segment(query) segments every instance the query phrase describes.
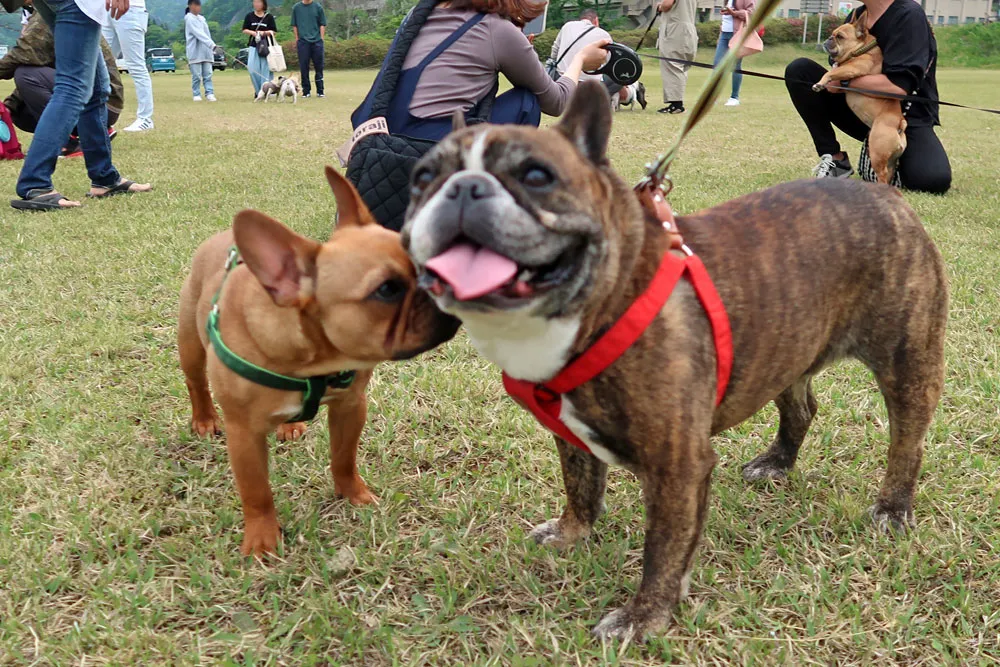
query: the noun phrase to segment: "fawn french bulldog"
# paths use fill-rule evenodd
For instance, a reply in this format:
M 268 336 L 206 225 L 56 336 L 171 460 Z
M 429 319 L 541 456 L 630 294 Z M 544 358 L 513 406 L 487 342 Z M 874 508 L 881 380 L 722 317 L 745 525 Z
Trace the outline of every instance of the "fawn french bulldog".
M 720 381 L 714 324 L 691 280 L 681 279 L 643 332 L 609 367 L 560 396 L 558 420 L 565 436 L 556 440 L 568 499 L 562 516 L 535 527 L 534 539 L 561 548 L 588 536 L 602 510 L 608 464 L 624 466 L 641 480 L 647 520 L 642 581 L 631 602 L 607 615 L 594 629 L 600 638 L 641 635 L 663 628 L 686 592 L 697 543 L 706 517 L 710 477 L 717 460 L 710 437 L 741 422 L 774 400 L 781 416 L 777 437 L 765 452 L 742 467 L 745 480 L 779 479 L 788 475 L 817 408 L 810 380 L 826 366 L 848 357 L 860 359 L 873 371 L 889 410 L 890 442 L 885 479 L 871 513 L 878 527 L 904 529 L 914 522 L 912 505 L 925 436 L 942 389 L 944 340 L 948 295 L 943 261 L 914 212 L 890 187 L 832 180 L 783 184 L 675 220 L 689 247 L 704 264 L 728 315 L 733 363 L 727 385 Z M 476 349 L 505 371 L 505 382 L 532 383 L 544 393 L 559 393 L 547 383 L 578 362 L 647 289 L 673 251 L 662 224 L 642 209 L 635 194 L 611 168 L 606 153 L 611 126 L 609 99 L 600 84 L 581 83 L 560 123 L 543 130 L 511 126 L 478 126 L 454 132 L 426 155 L 414 169 L 403 240 L 420 273 L 420 281 L 444 311 L 460 317 Z
M 410 358 L 452 338 L 460 322 L 440 312 L 416 283 L 416 270 L 401 245 L 398 234 L 378 226 L 351 184 L 338 172 L 328 166 L 325 173 L 338 203 L 338 225 L 325 244 L 301 236 L 260 212 L 245 210 L 235 216 L 232 229 L 216 234 L 199 247 L 181 293 L 178 337 L 180 359 L 192 405 L 192 429 L 202 437 L 222 432 L 209 388 L 209 381 L 225 418 L 227 449 L 243 506 L 245 526 L 241 552 L 256 555 L 275 551 L 281 537 L 268 476 L 268 435 L 277 429 L 279 439 L 293 439 L 305 432 L 304 422 L 287 423 L 303 411 L 304 392 L 276 389 L 245 377 L 221 360 L 207 325 L 214 310 L 220 342 L 237 356 L 266 371 L 296 381 L 306 378 L 337 379 L 319 384 L 320 403 L 328 406 L 331 466 L 336 494 L 358 505 L 375 500 L 356 470 L 356 454 L 367 414 L 366 387 L 377 362 Z M 234 244 L 244 263 L 226 271 L 227 258 Z

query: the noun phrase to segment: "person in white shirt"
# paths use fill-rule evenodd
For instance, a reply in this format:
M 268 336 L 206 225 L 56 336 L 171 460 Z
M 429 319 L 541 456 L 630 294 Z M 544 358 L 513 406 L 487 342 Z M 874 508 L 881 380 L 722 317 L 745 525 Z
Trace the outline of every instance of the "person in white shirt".
M 610 34 L 600 27 L 598 13 L 592 9 L 585 9 L 579 16 L 578 20 L 566 22 L 560 30 L 553 44 L 550 57 L 560 75 L 565 73 L 576 54 L 588 45 L 600 41 L 612 41 Z M 640 82 L 625 87 L 600 74 L 590 74 L 583 72 L 579 77 L 579 81 L 593 80 L 602 81 L 611 95 L 619 93 L 622 105 L 638 100 L 644 110 L 646 106 L 644 85 Z
M 110 12 L 101 32 L 117 58 L 120 54 L 124 61 L 129 75 L 135 86 L 137 105 L 136 120 L 123 130 L 127 132 L 141 132 L 153 129 L 153 94 L 151 77 L 146 66 L 146 54 L 145 40 L 149 17 L 145 4 L 146 0 L 130 0 L 130 8 L 128 13 L 117 19 L 111 17 Z
M 128 193 L 144 193 L 152 190 L 152 185 L 135 183 L 122 177 L 112 164 L 110 140 L 107 131 L 107 100 L 110 93 L 110 79 L 101 51 L 101 26 L 110 10 L 112 18 L 119 19 L 129 10 L 129 0 L 34 0 L 35 8 L 52 29 L 55 45 L 57 86 L 41 116 L 15 188 L 20 199 L 11 200 L 11 206 L 17 210 L 47 211 L 79 207 L 80 203 L 62 196 L 54 187 L 52 180 L 59 154 L 75 125 L 77 129 L 91 185 L 88 196 L 95 199 Z

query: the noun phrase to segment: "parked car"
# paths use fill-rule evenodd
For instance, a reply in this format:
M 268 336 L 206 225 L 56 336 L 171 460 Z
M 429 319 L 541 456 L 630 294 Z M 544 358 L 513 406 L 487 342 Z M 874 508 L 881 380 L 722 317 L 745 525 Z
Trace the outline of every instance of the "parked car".
M 128 71 L 126 63 L 123 58 L 116 58 L 115 63 L 116 61 L 116 67 L 119 73 L 127 73 Z
M 171 48 L 163 47 L 147 49 L 147 66 L 150 72 L 165 71 L 172 72 L 176 72 L 176 62 Z
M 246 69 L 249 57 L 250 52 L 250 48 L 248 47 L 239 50 L 237 56 L 236 61 L 233 65 L 234 68 L 242 69 Z
M 212 65 L 213 70 L 225 71 L 227 65 L 224 52 L 220 49 L 217 49 L 214 54 L 214 61 Z

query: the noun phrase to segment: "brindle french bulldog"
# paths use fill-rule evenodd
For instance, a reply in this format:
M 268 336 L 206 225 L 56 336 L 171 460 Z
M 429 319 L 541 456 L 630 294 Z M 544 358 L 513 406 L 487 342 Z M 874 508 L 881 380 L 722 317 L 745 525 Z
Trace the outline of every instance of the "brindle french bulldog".
M 659 316 L 632 347 L 600 376 L 563 396 L 561 419 L 593 451 L 592 455 L 556 439 L 568 498 L 564 514 L 533 529 L 534 539 L 562 548 L 588 535 L 602 510 L 608 464 L 621 465 L 636 474 L 643 487 L 647 524 L 642 582 L 633 600 L 598 623 L 594 633 L 603 638 L 646 634 L 664 628 L 687 588 L 695 550 L 705 520 L 711 471 L 718 460 L 709 437 L 747 419 L 772 400 L 781 414 L 777 438 L 765 452 L 742 467 L 745 480 L 781 479 L 791 468 L 818 407 L 809 383 L 824 367 L 849 356 L 863 361 L 874 373 L 888 408 L 891 439 L 884 483 L 871 512 L 877 527 L 903 530 L 914 524 L 912 504 L 925 436 L 942 389 L 948 292 L 943 261 L 914 211 L 892 187 L 829 179 L 782 184 L 676 220 L 688 246 L 704 261 L 729 314 L 735 359 L 725 399 L 716 407 L 716 351 L 706 313 L 686 279 L 678 284 Z M 452 133 L 415 166 L 403 241 L 440 308 L 461 318 L 475 347 L 512 377 L 537 382 L 549 380 L 617 320 L 649 283 L 670 243 L 660 223 L 644 213 L 631 189 L 612 169 L 605 154 L 612 122 L 608 98 L 599 84 L 581 84 L 562 120 L 551 129 L 481 126 Z

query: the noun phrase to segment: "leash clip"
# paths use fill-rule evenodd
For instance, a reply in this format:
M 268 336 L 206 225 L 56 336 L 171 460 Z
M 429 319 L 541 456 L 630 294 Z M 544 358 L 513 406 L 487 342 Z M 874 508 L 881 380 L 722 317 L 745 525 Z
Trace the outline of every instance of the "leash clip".
M 230 250 L 224 265 L 224 270 L 227 272 L 231 271 L 236 265 L 238 262 L 239 255 L 239 251 L 237 247 L 233 246 Z

